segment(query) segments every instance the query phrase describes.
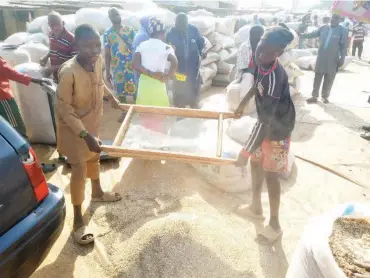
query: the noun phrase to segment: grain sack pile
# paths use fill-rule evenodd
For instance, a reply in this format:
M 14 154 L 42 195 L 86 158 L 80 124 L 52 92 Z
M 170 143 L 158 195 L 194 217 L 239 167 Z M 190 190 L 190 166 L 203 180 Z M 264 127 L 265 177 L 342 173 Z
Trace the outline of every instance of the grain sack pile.
M 17 88 L 16 90 L 18 95 L 21 112 L 27 130 L 27 134 L 31 143 L 35 143 L 56 144 L 56 138 L 52 114 L 51 110 L 52 108 L 46 92 L 40 87 L 42 86 L 33 83 L 28 86 L 23 85 L 19 83 L 15 83 Z M 34 78 L 43 78 L 42 68 L 39 64 L 33 63 L 28 63 L 26 64 L 21 64 L 15 67 L 16 70 L 20 72 L 28 75 Z
M 369 220 L 370 212 L 370 208 L 368 204 L 347 204 L 332 210 L 325 214 L 311 220 L 307 225 L 302 236 L 301 241 L 294 254 L 286 278 L 298 277 L 303 278 L 319 277 L 326 278 L 340 278 L 353 277 L 354 273 L 365 274 L 366 270 L 353 264 L 356 261 L 365 261 L 370 259 L 368 251 L 370 246 L 370 225 Z
M 218 69 L 216 77 L 213 80 L 213 85 L 218 86 L 225 87 L 230 83 L 229 76 L 233 66 L 225 61 L 229 58 L 231 54 L 235 53 L 236 49 L 234 34 L 236 19 L 235 17 L 228 17 L 226 18 L 218 18 L 216 21 L 215 35 L 215 39 L 220 47 L 220 59 L 218 63 Z
M 202 80 L 201 92 L 207 91 L 212 85 L 212 81 L 215 77 L 218 71 L 217 66 L 220 59 L 219 52 L 221 48 L 214 39 L 215 33 L 216 23 L 216 19 L 213 14 L 210 13 L 203 10 L 198 10 L 189 13 L 189 23 L 190 23 L 197 27 L 202 36 L 204 36 L 205 40 L 205 52 L 207 52 L 207 57 L 201 61 L 200 73 Z

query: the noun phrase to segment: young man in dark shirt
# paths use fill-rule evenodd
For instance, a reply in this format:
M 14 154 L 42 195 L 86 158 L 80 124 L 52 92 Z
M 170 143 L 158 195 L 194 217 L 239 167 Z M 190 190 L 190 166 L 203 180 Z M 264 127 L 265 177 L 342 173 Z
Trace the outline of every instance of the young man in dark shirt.
M 267 31 L 261 39 L 257 47 L 255 58 L 257 66 L 254 73 L 254 84 L 246 96 L 239 105 L 235 112 L 237 115 L 241 115 L 245 106 L 254 95 L 255 97 L 258 119 L 248 140 L 245 147 L 241 151 L 238 157 L 236 165 L 241 166 L 246 165 L 249 158 L 251 159 L 253 197 L 251 206 L 243 206 L 238 209 L 239 213 L 245 216 L 259 220 L 264 220 L 261 199 L 262 186 L 264 179 L 266 179 L 270 204 L 270 219 L 269 223 L 259 234 L 257 241 L 262 244 L 270 244 L 280 237 L 282 233 L 279 220 L 280 190 L 279 173 L 287 171 L 288 155 L 290 144 L 290 136 L 295 124 L 295 108 L 291 99 L 287 74 L 278 61 L 278 57 L 282 54 L 285 48 L 294 38 L 292 34 L 286 29 L 282 27 L 274 27 Z

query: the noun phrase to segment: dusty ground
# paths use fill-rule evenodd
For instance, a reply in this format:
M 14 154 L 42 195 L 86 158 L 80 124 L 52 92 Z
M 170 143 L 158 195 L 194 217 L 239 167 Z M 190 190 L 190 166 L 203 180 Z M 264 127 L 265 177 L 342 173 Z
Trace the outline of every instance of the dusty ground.
M 284 277 L 292 254 L 297 244 L 307 219 L 342 203 L 369 200 L 370 154 L 369 143 L 359 137 L 361 125 L 370 123 L 368 99 L 370 90 L 368 81 L 370 68 L 364 64 L 352 63 L 346 72 L 338 74 L 331 97 L 332 103 L 326 106 L 321 104 L 308 106 L 303 99 L 311 93 L 313 73 L 307 71 L 303 79 L 302 96 L 297 102 L 297 126 L 294 132 L 292 147 L 295 153 L 330 167 L 360 181 L 366 188 L 361 187 L 305 162 L 297 160 L 291 178 L 283 183 L 281 217 L 284 233 L 282 240 L 271 247 L 259 246 L 254 240 L 256 226 L 252 223 L 236 216 L 233 212 L 238 205 L 249 200 L 250 194 L 226 194 L 210 186 L 188 165 L 168 162 L 163 165 L 158 162 L 147 162 L 138 160 L 124 159 L 119 163 L 102 164 L 101 178 L 105 189 L 117 191 L 124 196 L 123 201 L 112 205 L 91 205 L 89 199 L 90 187 L 86 191 L 86 217 L 99 236 L 94 246 L 83 247 L 77 246 L 71 237 L 72 215 L 68 182 L 71 173 L 61 165 L 56 172 L 48 176 L 48 180 L 64 190 L 67 203 L 67 217 L 63 232 L 38 270 L 34 273 L 33 278 L 59 277 L 207 277 L 280 278 Z M 120 124 L 115 122 L 120 113 L 107 109 L 103 129 L 103 139 L 112 138 Z M 37 147 L 37 152 L 43 160 L 56 158 L 54 149 Z M 263 194 L 264 210 L 268 212 L 267 193 Z

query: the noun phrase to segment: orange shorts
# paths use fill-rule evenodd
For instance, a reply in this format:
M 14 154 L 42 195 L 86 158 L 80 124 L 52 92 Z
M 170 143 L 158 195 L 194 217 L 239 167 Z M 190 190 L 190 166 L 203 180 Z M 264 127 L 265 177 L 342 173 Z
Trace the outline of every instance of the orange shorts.
M 278 141 L 271 141 L 265 138 L 260 147 L 256 149 L 253 153 L 244 152 L 244 156 L 249 158 L 255 162 L 260 162 L 264 170 L 268 172 L 285 173 L 288 169 L 288 156 L 290 145 L 290 138 Z

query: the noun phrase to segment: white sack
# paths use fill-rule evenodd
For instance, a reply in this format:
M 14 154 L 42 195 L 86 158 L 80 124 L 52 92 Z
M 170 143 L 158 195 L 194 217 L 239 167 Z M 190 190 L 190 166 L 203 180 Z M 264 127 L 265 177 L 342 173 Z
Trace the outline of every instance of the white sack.
M 257 120 L 253 117 L 249 116 L 245 116 L 241 118 L 234 120 L 231 121 L 227 130 L 227 135 L 236 142 L 240 143 L 241 144 L 245 144 L 248 139 Z
M 209 41 L 212 45 L 213 46 L 212 50 L 213 52 L 217 52 L 221 51 L 222 48 L 221 39 L 219 36 L 219 34 L 220 33 L 212 32 L 206 36 Z
M 26 39 L 25 42 L 26 43 L 31 43 L 29 42 L 36 43 L 41 43 L 46 46 L 49 46 L 49 37 L 43 33 L 35 33 L 33 34 L 29 34 Z
M 279 60 L 283 66 L 285 66 L 293 62 L 296 62 L 299 58 L 304 57 L 312 56 L 312 54 L 310 51 L 303 49 L 290 49 L 286 51 L 279 57 Z
M 237 63 L 238 53 L 238 49 L 233 49 L 233 52 L 230 54 L 229 55 L 224 61 L 227 63 L 234 65 Z
M 203 93 L 209 90 L 212 86 L 212 79 L 209 79 L 209 80 L 202 84 L 201 83 L 201 87 L 200 89 L 201 93 Z
M 93 26 L 101 33 L 105 32 L 111 25 L 111 22 L 108 15 L 108 8 L 97 9 L 95 8 L 81 8 L 76 12 L 75 17 L 75 22 L 77 26 L 81 25 L 82 24 L 89 24 Z
M 31 62 L 31 58 L 29 54 L 26 50 L 18 49 L 4 49 L 0 48 L 0 56 L 12 67 L 14 67 L 20 64 L 27 63 Z
M 296 61 L 298 58 L 292 50 L 287 50 L 289 51 L 285 51 L 279 58 L 279 60 L 283 67 L 291 63 Z
M 313 55 L 317 55 L 318 53 L 318 48 L 309 48 L 305 49 L 305 50 L 310 52 L 312 56 Z
M 299 25 L 303 22 L 297 21 L 293 22 L 287 22 L 285 23 L 289 28 L 294 30 L 298 30 Z
M 228 106 L 228 110 L 232 111 L 235 110 L 240 102 L 248 92 L 250 89 L 254 81 L 254 78 L 252 74 L 248 73 L 245 73 L 242 75 L 242 79 L 241 83 L 236 83 L 236 81 L 232 82 L 226 89 L 226 98 Z M 245 109 L 245 113 L 248 114 L 255 112 L 256 108 L 255 107 L 254 99 L 252 99 L 249 103 L 247 107 Z
M 317 56 L 313 56 L 316 58 L 312 58 L 310 62 L 311 66 L 311 68 L 314 72 L 316 67 Z
M 218 70 L 217 73 L 222 74 L 227 74 L 229 76 L 230 73 L 232 69 L 232 65 L 229 64 L 225 62 L 220 60 L 217 65 Z
M 215 19 L 214 17 L 204 16 L 201 16 L 197 17 L 189 17 L 189 23 L 192 24 L 197 27 L 200 33 L 204 36 L 206 36 L 215 31 Z
M 233 36 L 235 27 L 237 21 L 235 17 L 228 17 L 224 18 L 217 18 L 216 21 L 215 31 L 222 34 L 229 36 Z
M 312 65 L 313 61 L 316 63 L 317 56 L 315 56 L 311 55 L 311 56 L 302 57 L 295 61 L 295 64 L 301 69 L 306 70 L 310 70 Z
M 212 47 L 213 46 L 212 44 L 207 37 L 203 37 L 205 41 L 204 52 L 208 52 Z
M 291 96 L 301 91 L 301 86 L 302 88 L 301 82 L 302 84 L 301 79 L 301 77 L 298 77 L 294 78 L 292 83 L 289 84 L 296 90 L 292 93 L 291 91 Z
M 35 143 L 56 144 L 56 138 L 51 111 L 52 107 L 50 107 L 47 94 L 41 87 L 42 86 L 33 83 L 27 86 L 17 83 L 20 106 L 27 131 L 27 134 L 31 143 Z M 20 64 L 14 68 L 18 71 L 29 75 L 34 78 L 42 78 L 42 69 L 40 65 L 35 63 Z
M 30 35 L 26 32 L 19 32 L 11 35 L 6 39 L 4 41 L 5 44 L 14 45 L 18 45 L 22 44 L 26 42 L 27 38 Z
M 339 206 L 328 212 L 320 216 L 310 219 L 304 230 L 303 235 L 299 244 L 294 253 L 287 273 L 286 278 L 313 278 L 346 278 L 346 276 L 337 264 L 333 255 L 328 241 L 332 233 L 333 225 L 336 219 L 343 216 L 352 217 L 366 218 L 370 217 L 370 208 L 368 204 L 353 203 L 355 204 L 347 204 Z
M 222 49 L 219 54 L 220 56 L 220 60 L 223 61 L 227 58 L 229 57 L 229 53 L 226 49 Z
M 207 81 L 208 81 L 215 77 L 217 73 L 217 67 L 215 71 L 213 68 L 207 66 L 200 68 L 200 75 L 202 79 L 203 83 L 207 83 Z
M 221 44 L 223 49 L 232 48 L 230 47 L 235 47 L 235 41 L 233 36 L 224 35 L 220 33 L 218 33 L 218 35 L 217 39 L 219 40 L 218 43 Z M 217 33 L 216 31 L 215 33 Z
M 43 32 L 44 34 L 48 34 L 49 27 L 48 26 L 48 17 L 46 16 L 43 16 L 39 17 L 30 22 L 27 27 L 27 32 L 30 33 L 38 33 Z
M 76 18 L 75 14 L 70 14 L 66 15 L 63 15 L 62 18 L 65 24 L 65 28 L 69 31 L 73 33 L 75 30 L 77 26 L 76 23 Z
M 212 13 L 204 9 L 198 9 L 200 10 L 192 11 L 188 12 L 188 16 L 195 17 L 205 16 L 209 17 L 213 17 L 216 16 Z
M 30 54 L 31 62 L 35 63 L 39 63 L 41 58 L 45 56 L 49 51 L 49 48 L 43 44 L 41 43 L 35 43 L 31 42 L 20 46 L 19 49 L 25 50 Z
M 201 61 L 201 65 L 204 66 L 205 66 L 212 63 L 216 62 L 220 60 L 220 56 L 216 53 L 211 51 L 211 52 L 208 53 L 206 58 L 205 59 Z
M 304 75 L 304 74 L 301 70 L 296 64 L 292 63 L 290 63 L 290 64 L 285 67 L 284 67 L 286 71 L 288 76 L 289 82 L 293 82 L 294 78 L 299 77 Z
M 346 56 L 345 59 L 345 61 L 342 67 L 340 67 L 340 70 L 345 70 L 346 67 L 352 62 L 354 57 L 352 56 Z
M 212 85 L 215 86 L 221 87 L 225 87 L 230 83 L 229 78 L 229 74 L 220 74 L 218 73 L 213 80 Z
M 132 12 L 125 10 L 119 10 L 120 16 L 121 16 L 122 24 L 129 26 L 136 30 L 138 30 L 140 27 L 140 18 L 145 15 L 144 14 L 141 10 L 141 12 L 136 14 Z
M 149 10 L 158 8 L 158 6 L 151 0 L 125 0 L 120 2 L 120 5 L 124 11 L 125 10 L 132 12 L 137 12 L 144 8 Z

